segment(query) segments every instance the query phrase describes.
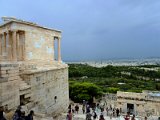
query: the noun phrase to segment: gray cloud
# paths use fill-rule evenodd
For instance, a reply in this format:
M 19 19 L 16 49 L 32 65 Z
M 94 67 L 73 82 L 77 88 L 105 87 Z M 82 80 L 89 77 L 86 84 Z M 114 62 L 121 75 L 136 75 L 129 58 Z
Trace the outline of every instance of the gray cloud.
M 62 47 L 62 54 L 64 60 L 83 60 L 92 59 L 101 60 L 101 59 L 129 57 L 133 58 L 140 57 L 146 57 L 155 56 L 160 57 L 159 53 L 160 49 L 159 45 L 160 43 L 160 11 L 160 0 L 99 0 L 95 1 L 91 0 L 54 0 L 55 1 L 49 0 L 25 0 L 27 1 L 19 0 L 0 0 L 0 16 L 14 16 L 23 19 L 39 23 L 41 25 L 59 29 L 63 31 Z

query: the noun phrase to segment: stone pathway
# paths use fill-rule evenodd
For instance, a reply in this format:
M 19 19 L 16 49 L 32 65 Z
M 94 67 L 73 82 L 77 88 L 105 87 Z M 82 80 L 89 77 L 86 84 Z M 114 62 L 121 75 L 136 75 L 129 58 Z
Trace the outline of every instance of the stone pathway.
M 79 113 L 79 114 L 74 114 L 73 120 L 87 120 L 85 119 L 86 118 L 86 115 L 84 114 Z M 109 116 L 105 116 L 105 120 L 110 120 Z M 112 118 L 112 120 L 121 120 L 120 118 Z M 66 117 L 66 114 L 65 113 L 61 115 Z M 62 118 L 58 120 L 67 120 L 64 118 L 62 119 Z M 100 120 L 98 118 L 96 120 Z M 122 119 L 122 120 L 124 120 Z
M 82 109 L 80 105 L 79 108 L 80 106 L 79 113 L 78 114 L 74 113 L 74 116 L 72 120 L 86 120 L 86 114 L 84 114 L 82 113 Z M 59 118 L 54 118 L 54 119 L 51 117 L 41 118 L 33 119 L 36 120 L 66 120 L 67 113 L 62 113 L 61 116 L 57 117 Z M 104 115 L 105 120 L 119 120 L 124 120 L 123 116 L 119 117 L 118 118 L 114 117 L 111 119 L 108 117 L 110 116 L 106 116 L 106 111 L 103 113 Z M 148 120 L 159 120 L 157 118 L 159 117 L 154 118 L 152 117 L 153 118 L 148 118 Z M 95 111 L 97 112 L 98 118 L 100 116 L 100 110 Z M 140 119 L 136 118 L 136 120 L 144 120 L 144 118 L 140 118 L 142 119 L 138 118 Z M 98 120 L 99 120 L 99 118 L 95 119 Z

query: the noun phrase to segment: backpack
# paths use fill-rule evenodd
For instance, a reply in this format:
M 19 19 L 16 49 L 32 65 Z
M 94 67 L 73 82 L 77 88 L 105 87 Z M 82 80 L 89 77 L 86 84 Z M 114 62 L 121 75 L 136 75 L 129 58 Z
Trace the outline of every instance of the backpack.
M 19 118 L 18 113 L 15 113 L 13 116 L 13 120 L 18 120 Z
M 97 118 L 97 115 L 95 111 L 93 117 L 96 118 Z

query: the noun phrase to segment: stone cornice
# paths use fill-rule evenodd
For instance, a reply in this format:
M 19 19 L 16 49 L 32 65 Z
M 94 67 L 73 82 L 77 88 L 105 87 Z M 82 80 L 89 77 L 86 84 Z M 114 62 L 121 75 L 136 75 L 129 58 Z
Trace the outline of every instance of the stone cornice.
M 35 23 L 25 21 L 21 20 L 11 19 L 11 20 L 4 23 L 0 25 L 0 27 L 2 27 L 8 24 L 14 23 L 18 23 L 32 26 L 44 29 L 53 31 L 58 32 L 62 33 L 60 32 L 62 31 L 54 29 L 41 26 Z

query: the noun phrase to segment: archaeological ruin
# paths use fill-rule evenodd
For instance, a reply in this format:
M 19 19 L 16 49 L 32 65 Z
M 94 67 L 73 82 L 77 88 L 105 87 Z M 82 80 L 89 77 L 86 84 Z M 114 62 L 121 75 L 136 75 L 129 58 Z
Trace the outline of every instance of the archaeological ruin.
M 55 113 L 59 113 L 65 111 L 68 106 L 69 102 L 68 74 L 68 68 L 67 64 L 63 63 L 61 59 L 61 31 L 48 28 L 40 26 L 38 24 L 21 20 L 15 18 L 7 17 L 3 17 L 3 24 L 0 25 L 0 106 L 2 106 L 8 111 L 15 110 L 19 105 L 24 106 L 28 110 L 32 109 L 36 112 L 47 114 Z
M 158 91 L 144 91 L 141 93 L 128 92 L 124 92 L 118 91 L 117 94 L 117 106 L 118 108 L 122 108 L 122 111 L 126 113 L 127 112 L 129 111 L 130 113 L 140 116 L 151 116 L 149 115 L 159 116 L 160 114 L 160 92 Z

